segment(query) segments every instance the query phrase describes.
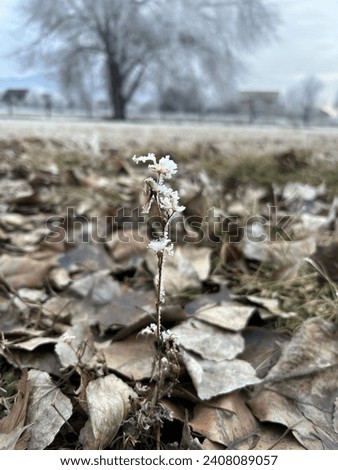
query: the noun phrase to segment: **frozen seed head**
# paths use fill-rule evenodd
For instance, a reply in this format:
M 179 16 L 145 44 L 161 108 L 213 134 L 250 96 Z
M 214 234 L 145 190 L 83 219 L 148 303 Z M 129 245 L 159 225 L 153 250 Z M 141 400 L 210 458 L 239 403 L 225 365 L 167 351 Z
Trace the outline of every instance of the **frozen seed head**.
M 152 153 L 150 153 L 146 156 L 138 156 L 134 155 L 133 160 L 137 165 L 140 161 L 141 163 L 152 162 L 148 166 L 149 170 L 153 172 L 158 175 L 159 181 L 162 181 L 162 179 L 171 179 L 174 174 L 177 173 L 177 164 L 171 159 L 169 155 L 164 156 L 157 162 L 155 155 Z
M 156 181 L 152 176 L 145 179 L 144 201 L 143 208 L 143 213 L 149 213 L 151 207 L 155 200 L 155 198 L 159 207 L 164 213 L 165 218 L 171 217 L 174 213 L 185 211 L 185 206 L 179 205 L 179 201 L 180 197 L 177 191 L 175 191 L 164 183 L 164 179 L 171 179 L 173 174 L 177 173 L 177 165 L 168 155 L 161 157 L 158 163 L 155 156 L 152 152 L 145 156 L 140 156 L 138 157 L 134 155 L 133 160 L 137 165 L 140 162 L 144 163 L 151 162 L 147 168 L 157 175 Z
M 159 175 L 160 181 L 162 178 L 167 179 L 171 179 L 174 174 L 177 173 L 177 164 L 172 160 L 171 160 L 169 155 L 165 155 L 167 156 L 160 158 L 159 162 L 152 165 L 149 165 L 149 169 L 155 173 Z

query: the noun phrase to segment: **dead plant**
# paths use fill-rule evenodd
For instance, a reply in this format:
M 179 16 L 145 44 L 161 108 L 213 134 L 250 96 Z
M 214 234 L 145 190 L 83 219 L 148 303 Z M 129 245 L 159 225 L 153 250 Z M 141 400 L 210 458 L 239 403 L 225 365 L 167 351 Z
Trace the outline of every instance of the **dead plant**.
M 157 160 L 153 153 L 146 156 L 134 156 L 133 159 L 136 164 L 150 162 L 148 169 L 156 176 L 145 178 L 143 213 L 149 213 L 152 206 L 160 222 L 160 230 L 150 242 L 148 246 L 155 254 L 157 258 L 157 273 L 155 281 L 156 295 L 155 307 L 156 313 L 156 323 L 151 324 L 143 330 L 141 334 L 155 337 L 154 346 L 154 360 L 152 377 L 149 386 L 136 385 L 137 399 L 131 401 L 131 414 L 124 427 L 124 448 L 134 447 L 140 440 L 150 439 L 154 438 L 156 442 L 156 448 L 160 450 L 161 442 L 161 427 L 164 420 L 171 420 L 170 412 L 160 403 L 163 398 L 170 395 L 178 381 L 180 370 L 180 353 L 175 336 L 168 330 L 163 329 L 162 320 L 162 309 L 165 303 L 164 269 L 166 256 L 172 256 L 174 252 L 174 247 L 169 235 L 169 225 L 175 214 L 184 210 L 184 206 L 179 205 L 179 193 L 165 184 L 165 180 L 169 180 L 177 171 L 177 165 L 168 155 Z

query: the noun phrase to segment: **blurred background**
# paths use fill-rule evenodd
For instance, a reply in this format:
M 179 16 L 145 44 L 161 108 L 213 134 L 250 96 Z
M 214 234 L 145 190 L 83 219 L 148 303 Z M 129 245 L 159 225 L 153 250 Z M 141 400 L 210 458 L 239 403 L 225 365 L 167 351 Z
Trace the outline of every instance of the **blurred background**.
M 41 118 L 60 117 L 146 121 L 162 120 L 289 125 L 301 126 L 314 125 L 334 126 L 338 124 L 338 54 L 337 27 L 338 3 L 334 0 L 306 0 L 276 2 L 269 0 L 100 0 L 94 2 L 88 0 L 2 0 L 0 10 L 0 115 L 4 118 Z

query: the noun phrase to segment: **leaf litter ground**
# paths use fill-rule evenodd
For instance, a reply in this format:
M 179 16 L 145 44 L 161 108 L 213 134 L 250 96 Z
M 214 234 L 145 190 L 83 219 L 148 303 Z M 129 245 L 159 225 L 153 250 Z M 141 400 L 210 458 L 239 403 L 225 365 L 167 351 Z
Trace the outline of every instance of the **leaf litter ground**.
M 294 180 L 293 170 L 303 165 L 316 167 L 313 162 L 300 159 L 292 151 L 273 160 L 281 172 L 290 176 L 285 184 L 267 183 L 211 176 L 207 171 L 195 171 L 187 157 L 180 162 L 176 185 L 186 210 L 175 223 L 175 255 L 165 265 L 167 298 L 162 321 L 177 338 L 180 352 L 180 382 L 162 402 L 161 446 L 166 449 L 338 449 L 338 375 L 337 283 L 338 249 L 336 226 L 338 202 L 331 187 L 329 192 L 324 184 L 312 185 Z M 130 165 L 130 156 L 102 147 L 93 157 L 60 141 L 38 138 L 2 141 L 0 157 L 0 375 L 0 449 L 92 449 L 155 448 L 155 438 L 134 435 L 131 418 L 134 405 L 152 379 L 154 344 L 139 332 L 154 321 L 156 259 L 148 248 L 152 218 L 140 223 L 140 193 L 145 172 Z

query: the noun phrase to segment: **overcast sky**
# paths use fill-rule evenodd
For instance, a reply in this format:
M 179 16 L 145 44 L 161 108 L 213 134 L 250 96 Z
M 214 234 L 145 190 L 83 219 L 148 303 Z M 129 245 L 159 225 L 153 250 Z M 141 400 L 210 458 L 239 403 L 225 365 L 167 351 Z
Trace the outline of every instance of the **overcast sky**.
M 338 0 L 282 0 L 278 2 L 274 0 L 280 11 L 282 22 L 278 29 L 278 38 L 265 44 L 257 52 L 248 62 L 248 72 L 240 80 L 239 85 L 241 89 L 255 89 L 276 90 L 283 92 L 303 77 L 314 74 L 324 82 L 325 88 L 322 94 L 322 102 L 328 101 L 334 98 L 338 92 Z M 0 0 L 0 87 L 4 78 L 19 76 L 23 74 L 14 59 L 5 56 L 17 45 L 18 35 L 13 32 L 18 21 L 15 11 L 16 0 Z M 22 31 L 19 36 L 21 37 L 30 32 Z
M 275 89 L 283 92 L 302 78 L 313 74 L 325 83 L 325 88 L 322 94 L 322 101 L 334 99 L 338 91 L 338 0 L 282 0 L 277 4 L 281 15 L 282 22 L 278 29 L 279 39 L 259 49 L 254 58 L 250 60 L 249 74 L 240 81 L 242 87 L 256 89 Z

